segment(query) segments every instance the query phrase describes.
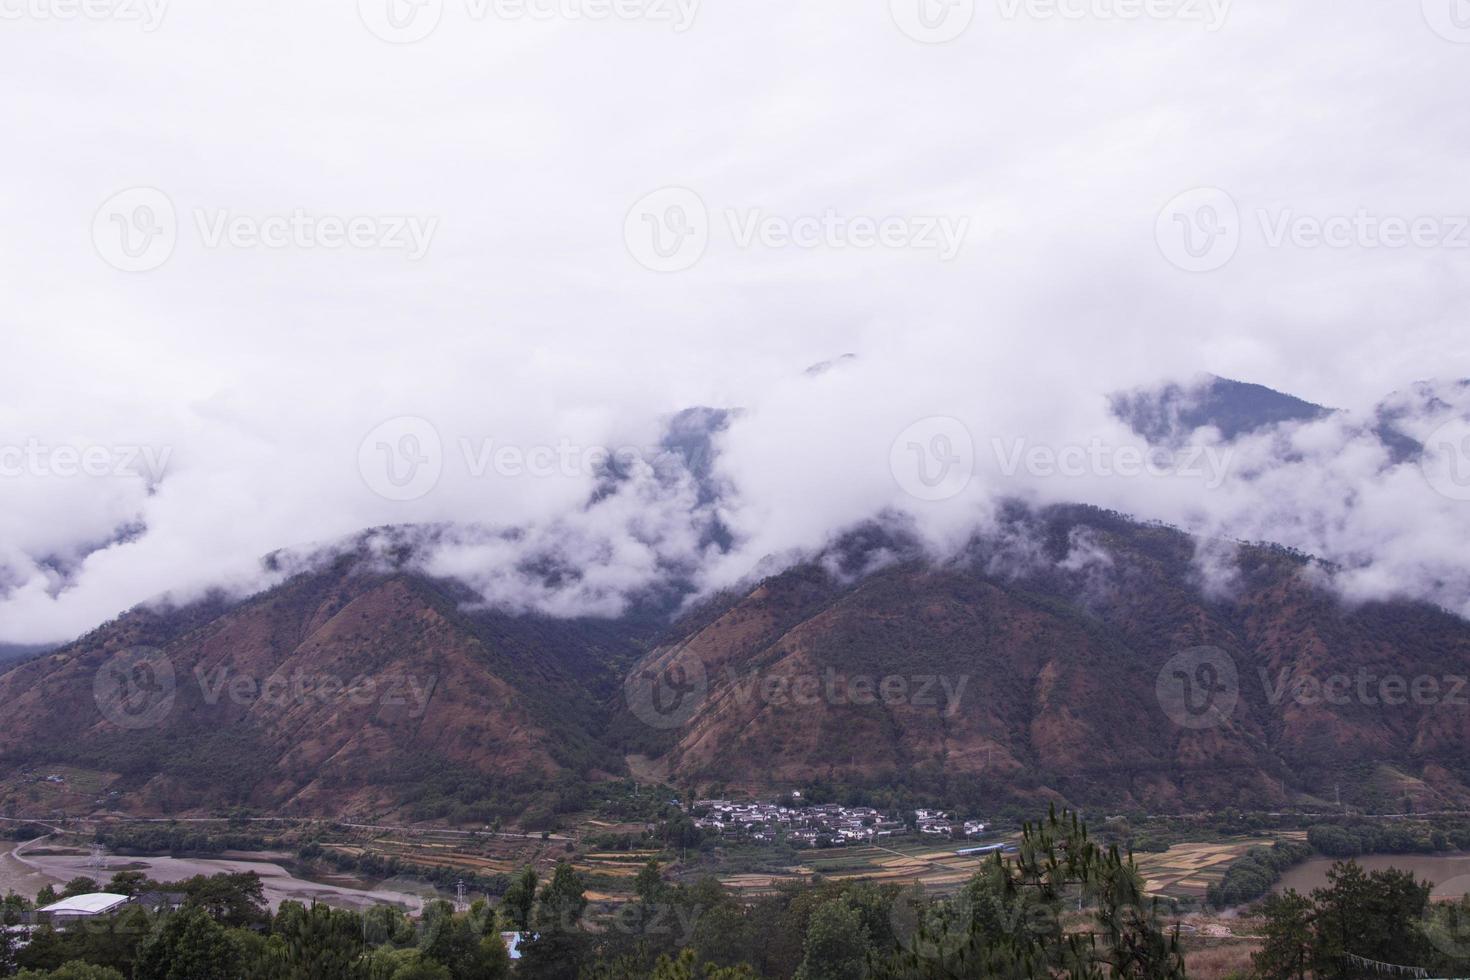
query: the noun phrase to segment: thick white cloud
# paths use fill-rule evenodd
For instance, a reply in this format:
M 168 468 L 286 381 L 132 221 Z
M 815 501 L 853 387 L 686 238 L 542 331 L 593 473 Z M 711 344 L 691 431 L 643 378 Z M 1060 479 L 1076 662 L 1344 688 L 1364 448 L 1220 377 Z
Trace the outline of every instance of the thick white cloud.
M 947 45 L 920 45 L 897 29 L 886 3 L 705 3 L 682 34 L 666 23 L 473 20 L 469 0 L 446 0 L 442 27 L 420 43 L 395 47 L 371 35 L 352 2 L 175 2 L 152 33 L 130 23 L 48 19 L 46 0 L 15 0 L 0 35 L 0 129 L 6 139 L 0 244 L 0 445 L 168 451 L 168 477 L 67 477 L 33 465 L 0 480 L 0 641 L 65 639 L 154 594 L 258 583 L 258 555 L 392 522 L 531 526 L 540 539 L 596 548 L 586 595 L 536 599 L 485 541 L 434 559 L 500 599 L 567 611 L 567 601 L 598 609 L 671 563 L 697 563 L 710 585 L 737 580 L 765 556 L 819 545 L 835 527 L 901 503 L 941 542 L 986 513 L 996 489 L 1087 500 L 1232 536 L 1274 536 L 1343 562 L 1361 595 L 1407 590 L 1456 603 L 1454 541 L 1464 541 L 1469 505 L 1434 494 L 1413 468 L 1380 470 L 1370 442 L 1324 422 L 1291 435 L 1303 462 L 1282 462 L 1267 443 L 1239 451 L 1271 470 L 1205 494 L 1186 481 L 1040 480 L 1021 488 L 992 474 L 992 438 L 1058 446 L 1130 439 L 1106 414 L 1105 392 L 1204 370 L 1260 382 L 1329 405 L 1362 410 L 1417 379 L 1466 374 L 1470 249 L 1270 246 L 1267 232 L 1283 217 L 1470 215 L 1463 178 L 1470 49 L 1436 34 L 1417 3 L 1233 4 L 1218 31 L 1185 21 L 1005 18 L 1010 2 L 980 3 L 971 29 Z M 739 490 L 723 516 L 743 544 L 715 562 L 688 523 L 692 490 L 653 482 L 581 515 L 592 477 L 474 474 L 483 447 L 650 445 L 667 414 L 696 403 L 749 409 L 726 436 L 722 472 Z M 414 217 L 439 223 L 421 262 L 385 250 L 208 248 L 196 216 L 293 214 Z M 805 216 L 969 219 L 969 236 L 952 262 L 925 250 L 741 247 L 733 224 L 757 211 L 786 224 Z M 887 466 L 894 437 L 929 415 L 963 418 L 979 446 L 981 476 L 955 501 L 924 506 L 901 492 Z M 645 194 L 670 185 L 696 190 L 711 213 L 710 247 L 693 269 L 657 275 L 638 265 L 623 240 L 627 212 Z M 1227 189 L 1245 218 L 1238 254 L 1219 271 L 1187 274 L 1166 261 L 1154 237 L 1159 210 L 1179 193 L 1205 186 Z M 179 213 L 179 245 L 161 269 L 127 274 L 105 264 L 91 240 L 95 212 L 120 189 L 163 189 Z M 362 439 L 399 415 L 430 419 L 446 445 L 444 473 L 433 493 L 405 503 L 373 494 L 357 469 Z M 814 379 L 799 369 L 847 350 L 861 359 Z

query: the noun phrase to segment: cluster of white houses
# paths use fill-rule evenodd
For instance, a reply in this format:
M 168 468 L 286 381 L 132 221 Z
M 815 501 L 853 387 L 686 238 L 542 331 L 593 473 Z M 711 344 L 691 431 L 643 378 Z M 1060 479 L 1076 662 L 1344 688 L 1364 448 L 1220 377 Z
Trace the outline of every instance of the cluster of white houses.
M 960 836 L 967 838 L 977 838 L 984 834 L 989 825 L 984 822 L 976 820 L 969 820 L 961 823 L 954 820 L 953 815 L 939 810 L 920 809 L 915 811 L 915 826 L 919 833 L 951 839 Z
M 914 821 L 905 821 L 895 814 L 884 814 L 872 807 L 851 807 L 834 804 L 812 805 L 785 805 L 767 802 L 736 802 L 719 798 L 695 801 L 692 811 L 697 826 L 726 838 L 766 841 L 785 840 L 794 844 L 819 847 L 865 842 L 917 832 L 952 839 L 957 835 L 979 837 L 988 826 L 980 821 L 955 822 L 951 814 L 933 810 L 918 810 L 913 813 Z

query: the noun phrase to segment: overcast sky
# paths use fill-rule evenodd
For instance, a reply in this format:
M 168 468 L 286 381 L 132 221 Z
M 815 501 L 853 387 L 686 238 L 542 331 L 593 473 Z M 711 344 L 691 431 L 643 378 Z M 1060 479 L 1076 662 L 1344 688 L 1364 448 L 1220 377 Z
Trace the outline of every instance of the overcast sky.
M 0 365 L 0 642 L 65 640 L 149 597 L 223 581 L 254 588 L 258 556 L 387 523 L 445 522 L 566 528 L 612 569 L 595 609 L 673 552 L 704 563 L 711 584 L 737 579 L 764 557 L 816 547 L 837 527 L 888 506 L 913 508 L 943 537 L 979 518 L 992 499 L 993 440 L 1062 446 L 1130 438 L 1106 417 L 1106 392 L 1213 371 L 1359 412 L 1419 380 L 1468 376 L 1470 288 L 1470 4 L 1456 0 L 1303 0 L 1287 3 L 1180 0 L 941 1 L 445 0 L 85 0 L 1 0 Z M 1281 446 L 1247 448 L 1255 473 L 1203 490 L 1198 481 L 1030 480 L 1045 499 L 1079 498 L 1242 538 L 1260 532 L 1361 564 L 1360 593 L 1409 589 L 1463 609 L 1462 591 L 1442 592 L 1470 507 L 1406 468 L 1387 473 L 1349 424 L 1302 431 L 1278 474 Z M 747 408 L 723 445 L 737 553 L 705 563 L 683 518 L 696 505 L 689 488 L 645 487 L 594 517 L 575 516 L 592 482 L 585 473 L 528 476 L 503 462 L 477 473 L 462 448 L 649 445 L 670 413 L 694 404 Z M 910 425 L 932 447 L 936 417 L 960 419 L 982 458 L 975 484 L 938 502 L 893 475 L 889 449 Z M 413 454 L 431 432 L 441 443 L 429 489 L 363 474 L 379 452 Z M 476 548 L 440 555 L 438 568 L 484 581 L 510 556 Z M 859 357 L 815 378 L 803 369 L 848 352 Z M 1448 416 L 1421 404 L 1424 436 Z

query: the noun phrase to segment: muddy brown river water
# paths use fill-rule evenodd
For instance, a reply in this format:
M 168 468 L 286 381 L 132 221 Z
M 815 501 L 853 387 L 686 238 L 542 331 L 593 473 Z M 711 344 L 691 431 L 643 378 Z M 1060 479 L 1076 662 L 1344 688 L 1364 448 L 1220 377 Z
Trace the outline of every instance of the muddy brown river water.
M 1435 854 L 1431 855 L 1366 855 L 1355 859 L 1360 866 L 1371 872 L 1391 868 L 1412 872 L 1417 878 L 1428 880 L 1436 885 L 1433 894 L 1436 899 L 1458 899 L 1470 893 L 1470 854 Z M 1327 875 L 1335 860 L 1330 858 L 1315 858 L 1287 870 L 1275 890 L 1294 889 L 1304 895 L 1316 888 L 1324 887 L 1328 884 Z

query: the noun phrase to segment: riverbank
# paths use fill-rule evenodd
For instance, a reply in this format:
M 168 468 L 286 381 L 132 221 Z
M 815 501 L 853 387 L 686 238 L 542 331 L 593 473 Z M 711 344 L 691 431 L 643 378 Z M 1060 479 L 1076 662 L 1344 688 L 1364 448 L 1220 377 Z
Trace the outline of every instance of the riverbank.
M 102 885 L 119 870 L 137 870 L 164 884 L 176 882 L 198 875 L 253 872 L 260 876 L 267 903 L 274 912 L 284 901 L 313 902 L 360 910 L 376 905 L 396 905 L 416 915 L 427 901 L 442 895 L 425 883 L 408 880 L 395 880 L 372 886 L 343 875 L 338 882 L 310 880 L 296 876 L 279 862 L 287 856 L 274 852 L 238 852 L 215 858 L 184 858 L 168 856 L 105 856 L 99 861 L 87 853 L 67 848 L 46 849 L 40 845 L 49 840 L 48 836 L 21 843 L 0 856 L 0 891 L 14 891 L 32 900 L 48 884 L 58 886 L 78 876 L 91 877 Z
M 54 885 L 62 883 L 35 863 L 35 859 L 24 857 L 25 851 L 49 839 L 44 836 L 29 841 L 21 842 L 0 854 L 0 894 L 17 893 L 33 901 L 38 892 L 48 884 Z

